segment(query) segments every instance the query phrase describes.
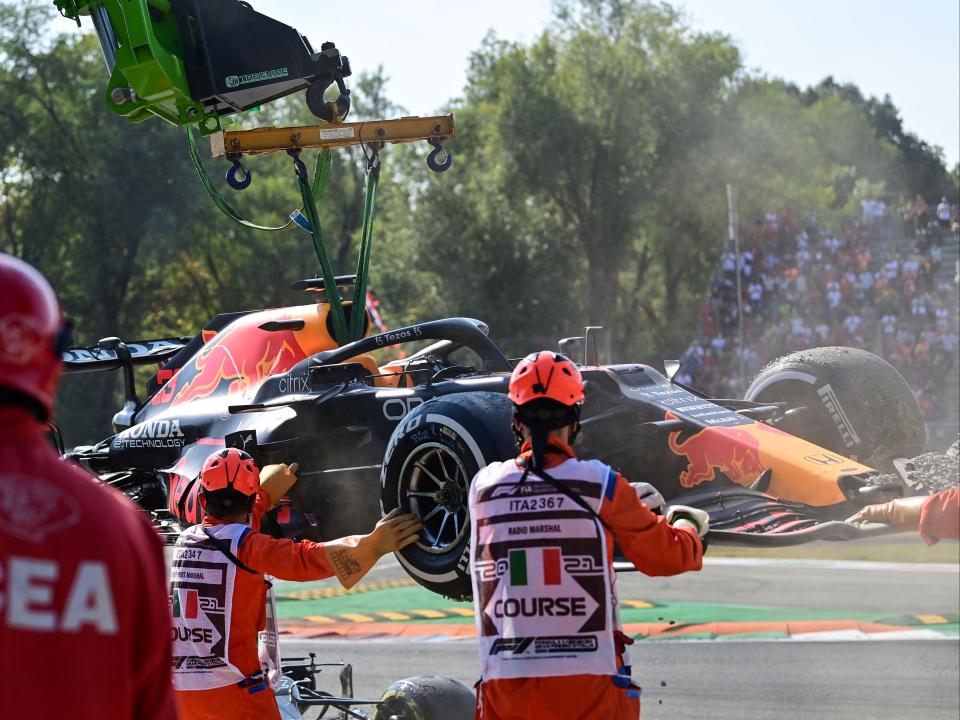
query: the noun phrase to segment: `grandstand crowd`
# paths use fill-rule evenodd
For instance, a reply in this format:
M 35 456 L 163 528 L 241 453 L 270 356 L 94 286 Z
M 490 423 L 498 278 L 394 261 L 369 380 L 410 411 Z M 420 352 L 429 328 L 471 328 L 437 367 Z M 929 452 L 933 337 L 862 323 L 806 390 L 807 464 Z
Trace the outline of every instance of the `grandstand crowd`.
M 954 411 L 945 406 L 950 397 L 941 391 L 944 379 L 958 373 L 958 270 L 953 252 L 944 257 L 944 248 L 960 243 L 960 223 L 956 209 L 943 198 L 933 210 L 920 197 L 895 210 L 880 201 L 868 200 L 862 203 L 862 216 L 839 227 L 829 227 L 812 217 L 789 211 L 769 212 L 747 232 L 740 244 L 739 259 L 731 246 L 721 255 L 719 269 L 700 305 L 699 333 L 682 358 L 681 382 L 691 383 L 718 397 L 741 397 L 750 380 L 766 362 L 784 353 L 816 346 L 837 345 L 858 347 L 877 353 L 894 365 L 911 385 L 926 419 L 937 420 Z M 739 344 L 738 304 L 743 313 L 743 344 Z M 737 266 L 740 270 L 740 304 L 737 300 Z

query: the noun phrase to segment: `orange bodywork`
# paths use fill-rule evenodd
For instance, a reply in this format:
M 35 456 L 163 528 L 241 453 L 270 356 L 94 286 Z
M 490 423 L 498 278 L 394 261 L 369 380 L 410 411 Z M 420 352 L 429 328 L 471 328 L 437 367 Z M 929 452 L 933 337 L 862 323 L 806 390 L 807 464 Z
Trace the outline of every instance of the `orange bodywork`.
M 376 378 L 375 384 L 380 387 L 398 388 L 402 377 L 405 387 L 413 387 L 415 383 L 411 374 L 402 374 L 406 363 L 402 360 L 394 360 L 380 367 L 381 377 Z
M 847 500 L 838 483 L 841 476 L 876 472 L 869 467 L 760 422 L 732 427 L 708 427 L 680 442 L 680 432 L 669 433 L 668 443 L 672 453 L 687 457 L 688 465 L 679 477 L 683 487 L 692 488 L 714 479 L 718 470 L 738 484 L 749 486 L 768 468 L 772 470 L 771 481 L 766 493 L 782 499 L 814 506 L 828 506 Z M 675 419 L 674 414 L 667 412 L 666 419 Z
M 287 372 L 299 362 L 316 353 L 339 347 L 328 330 L 329 305 L 325 303 L 258 311 L 238 318 L 220 332 L 203 331 L 204 347 L 171 377 L 152 402 L 174 406 L 215 395 L 227 395 L 239 401 L 250 401 L 267 378 Z M 269 322 L 292 321 L 300 320 L 304 323 L 301 329 L 262 330 L 260 326 Z M 379 372 L 373 356 L 361 355 L 349 360 L 363 364 L 374 376 Z

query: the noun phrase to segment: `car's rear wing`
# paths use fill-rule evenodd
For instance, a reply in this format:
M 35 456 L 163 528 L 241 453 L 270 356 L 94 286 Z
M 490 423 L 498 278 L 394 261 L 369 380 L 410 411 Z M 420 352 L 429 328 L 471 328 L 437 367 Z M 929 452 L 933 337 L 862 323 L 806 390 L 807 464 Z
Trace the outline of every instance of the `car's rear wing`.
M 63 352 L 64 371 L 68 373 L 92 372 L 113 370 L 122 367 L 124 363 L 122 358 L 123 352 L 120 341 L 116 338 L 108 338 L 100 341 L 96 346 L 71 348 Z M 191 341 L 193 337 L 175 337 L 122 343 L 130 353 L 130 360 L 133 365 L 157 364 L 173 356 Z

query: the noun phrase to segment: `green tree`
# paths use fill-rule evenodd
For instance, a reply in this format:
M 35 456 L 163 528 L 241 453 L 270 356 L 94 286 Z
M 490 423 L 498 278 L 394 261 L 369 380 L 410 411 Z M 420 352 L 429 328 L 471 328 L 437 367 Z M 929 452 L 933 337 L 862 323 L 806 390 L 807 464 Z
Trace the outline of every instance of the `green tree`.
M 80 339 L 91 340 L 120 333 L 128 337 L 138 334 L 143 316 L 163 301 L 163 280 L 156 272 L 189 243 L 199 205 L 189 169 L 177 159 L 183 156 L 181 135 L 157 122 L 137 128 L 109 113 L 100 97 L 105 71 L 97 42 L 90 35 L 52 36 L 42 31 L 53 12 L 46 5 L 0 5 L 0 136 L 0 246 L 39 267 L 51 281 L 67 313 L 75 318 Z M 91 403 L 78 395 L 67 402 L 72 424 L 102 427 L 113 403 Z M 112 378 L 102 377 L 91 382 L 90 393 L 103 395 Z
M 489 38 L 472 54 L 463 96 L 450 102 L 457 126 L 454 167 L 440 176 L 426 170 L 422 143 L 385 147 L 371 275 L 391 326 L 453 314 L 482 318 L 511 356 L 549 345 L 589 323 L 608 325 L 616 359 L 655 361 L 681 352 L 696 331 L 696 304 L 705 291 L 726 236 L 725 183 L 735 185 L 744 224 L 772 209 L 813 213 L 829 223 L 850 216 L 864 197 L 958 196 L 960 165 L 948 174 L 939 150 L 906 131 L 891 99 L 865 98 L 857 87 L 828 79 L 808 90 L 744 72 L 737 50 L 727 36 L 692 31 L 673 7 L 637 0 L 560 0 L 553 24 L 529 45 Z M 85 344 L 110 335 L 136 338 L 193 333 L 218 312 L 310 302 L 287 283 L 316 274 L 318 268 L 309 236 L 297 228 L 265 234 L 229 222 L 207 201 L 187 156 L 184 132 L 155 119 L 136 127 L 108 112 L 102 97 L 107 74 L 93 34 L 54 35 L 47 26 L 53 10 L 46 2 L 0 2 L 0 248 L 30 260 L 51 279 Z M 332 174 L 319 206 L 327 248 L 338 274 L 355 267 L 362 216 L 365 161 L 361 149 L 335 151 Z M 244 160 L 255 176 L 251 190 L 233 194 L 221 179 L 226 161 L 203 161 L 214 182 L 245 216 L 262 224 L 282 225 L 300 202 L 289 157 L 280 153 Z M 67 385 L 60 404 L 67 428 L 83 427 L 88 440 L 103 436 L 117 400 L 108 398 L 117 378 L 97 376 Z M 353 120 L 402 114 L 390 100 L 383 68 L 353 79 Z M 290 97 L 234 119 L 238 126 L 313 124 L 302 97 Z
M 48 27 L 54 9 L 46 4 L 0 2 L 0 180 L 0 248 L 32 262 L 50 279 L 66 312 L 75 322 L 78 343 L 88 344 L 113 334 L 129 339 L 193 333 L 216 313 L 248 308 L 306 303 L 311 299 L 286 287 L 289 281 L 315 275 L 318 265 L 308 235 L 295 227 L 282 232 L 262 233 L 228 222 L 207 199 L 189 160 L 184 132 L 156 119 L 135 126 L 108 111 L 102 96 L 107 75 L 97 40 L 91 33 L 52 34 Z M 282 225 L 299 203 L 290 160 L 280 153 L 246 162 L 256 177 L 251 189 L 241 194 L 228 191 L 222 179 L 225 162 L 204 161 L 209 173 L 231 202 L 255 222 Z M 321 202 L 326 234 L 338 273 L 351 270 L 362 211 L 362 167 L 358 153 L 340 152 L 335 158 L 334 175 Z M 71 442 L 102 437 L 117 406 L 117 376 L 100 374 L 68 379 L 64 384 L 59 413 Z M 237 119 L 241 124 L 291 124 L 314 122 L 299 96 Z M 361 113 L 379 114 L 388 110 L 383 72 L 359 79 L 355 105 Z
M 864 97 L 859 88 L 851 83 L 839 84 L 831 77 L 827 77 L 816 86 L 806 89 L 802 94 L 803 102 L 808 105 L 815 105 L 830 99 L 837 99 L 859 114 L 872 130 L 875 138 L 894 149 L 892 166 L 888 171 L 888 188 L 901 200 L 912 198 L 918 193 L 928 198 L 932 198 L 951 193 L 953 184 L 945 167 L 943 149 L 926 142 L 904 128 L 900 113 L 888 94 L 882 100 L 875 97 Z
M 569 335 L 585 324 L 609 324 L 637 308 L 637 297 L 661 327 L 668 324 L 663 305 L 646 302 L 653 294 L 680 297 L 683 283 L 702 284 L 702 278 L 676 259 L 681 252 L 660 253 L 662 245 L 682 243 L 699 257 L 703 247 L 697 233 L 666 232 L 660 224 L 677 207 L 669 219 L 682 227 L 699 211 L 695 206 L 685 213 L 684 168 L 694 168 L 739 65 L 737 51 L 725 37 L 692 33 L 670 7 L 637 2 L 585 2 L 560 4 L 555 25 L 528 47 L 490 37 L 472 57 L 463 101 L 455 106 L 458 122 L 456 175 L 452 184 L 445 177 L 430 184 L 425 195 L 434 201 L 417 202 L 411 219 L 420 237 L 420 267 L 430 271 L 433 257 L 441 266 L 466 268 L 469 281 L 437 273 L 438 295 L 459 306 L 469 293 L 511 337 L 535 329 L 538 340 L 550 330 Z M 617 343 L 624 352 L 638 349 L 637 321 L 621 327 Z

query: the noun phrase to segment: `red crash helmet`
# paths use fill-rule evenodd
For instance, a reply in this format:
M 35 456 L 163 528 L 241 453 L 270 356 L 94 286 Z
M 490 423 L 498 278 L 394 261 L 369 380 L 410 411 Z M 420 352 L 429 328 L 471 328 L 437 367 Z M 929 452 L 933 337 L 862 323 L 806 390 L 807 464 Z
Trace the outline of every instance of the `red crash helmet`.
M 25 262 L 8 254 L 0 253 L 0 386 L 35 406 L 42 421 L 50 418 L 62 364 L 61 354 L 68 342 L 69 334 L 52 288 L 40 272 Z
M 248 453 L 236 448 L 228 448 L 216 452 L 209 456 L 201 469 L 200 478 L 201 487 L 208 492 L 214 492 L 231 489 L 247 497 L 254 495 L 259 488 L 259 471 L 253 459 Z
M 549 351 L 541 351 L 529 355 L 519 362 L 512 374 L 509 385 L 509 398 L 516 406 L 520 407 L 537 400 L 548 399 L 566 406 L 572 406 L 580 403 L 584 400 L 583 383 L 580 372 L 574 363 L 563 355 Z

